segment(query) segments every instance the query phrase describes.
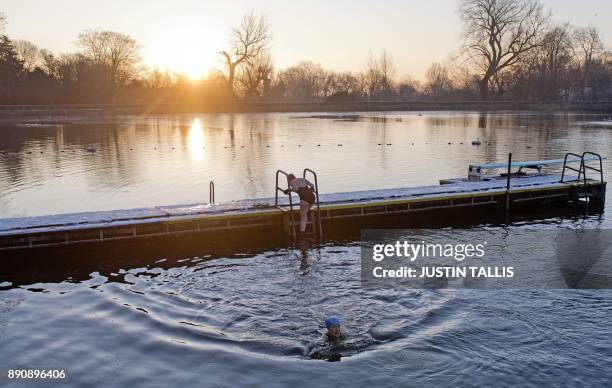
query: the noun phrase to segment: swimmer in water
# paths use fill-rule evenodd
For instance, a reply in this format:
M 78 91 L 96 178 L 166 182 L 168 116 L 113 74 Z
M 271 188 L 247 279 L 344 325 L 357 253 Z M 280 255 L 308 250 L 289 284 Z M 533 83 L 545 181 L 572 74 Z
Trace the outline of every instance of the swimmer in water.
M 325 323 L 327 330 L 323 337 L 324 341 L 330 343 L 336 343 L 340 341 L 345 339 L 345 334 L 341 328 L 340 321 L 336 316 L 330 316 L 326 318 Z
M 333 362 L 341 360 L 342 355 L 337 352 L 336 345 L 346 338 L 345 334 L 341 328 L 340 321 L 336 316 L 328 316 L 325 321 L 327 332 L 323 334 L 321 341 L 314 341 L 307 345 L 304 354 L 312 359 L 320 359 Z

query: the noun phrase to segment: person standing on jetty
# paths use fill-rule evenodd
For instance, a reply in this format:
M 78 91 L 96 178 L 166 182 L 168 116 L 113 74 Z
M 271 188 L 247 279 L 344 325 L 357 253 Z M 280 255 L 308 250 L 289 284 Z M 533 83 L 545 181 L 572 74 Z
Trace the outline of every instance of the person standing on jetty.
M 297 193 L 300 199 L 300 227 L 301 237 L 303 237 L 306 227 L 309 212 L 316 199 L 314 190 L 315 188 L 311 182 L 304 178 L 296 178 L 294 174 L 288 174 L 287 179 L 289 188 L 283 192 L 289 196 L 291 191 L 293 191 Z

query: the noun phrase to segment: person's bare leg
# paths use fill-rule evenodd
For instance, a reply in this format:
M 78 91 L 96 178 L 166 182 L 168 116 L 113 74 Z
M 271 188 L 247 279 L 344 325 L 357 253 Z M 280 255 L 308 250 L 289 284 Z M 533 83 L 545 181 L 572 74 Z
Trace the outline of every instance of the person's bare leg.
M 305 232 L 308 218 L 308 213 L 310 208 L 310 204 L 308 202 L 304 201 L 300 201 L 300 230 L 302 233 Z

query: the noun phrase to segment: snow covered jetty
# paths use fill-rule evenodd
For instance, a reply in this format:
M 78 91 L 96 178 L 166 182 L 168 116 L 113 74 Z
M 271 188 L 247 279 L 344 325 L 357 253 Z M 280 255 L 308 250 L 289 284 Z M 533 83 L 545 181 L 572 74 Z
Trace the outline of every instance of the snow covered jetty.
M 249 199 L 217 204 L 198 204 L 97 212 L 93 212 L 22 218 L 0 219 L 0 252 L 7 253 L 19 250 L 40 250 L 50 247 L 89 244 L 111 244 L 117 241 L 147 239 L 174 238 L 187 235 L 195 236 L 203 241 L 231 234 L 243 235 L 255 232 L 282 236 L 288 234 L 292 220 L 288 199 L 285 195 L 275 206 L 275 198 Z M 403 217 L 410 218 L 413 213 L 435 212 L 435 217 L 444 217 L 443 212 L 449 209 L 461 209 L 469 213 L 472 209 L 483 208 L 500 213 L 528 205 L 540 205 L 552 203 L 561 207 L 575 202 L 603 206 L 606 184 L 603 180 L 603 174 L 593 174 L 587 179 L 583 160 L 580 168 L 573 169 L 578 175 L 570 176 L 564 171 L 563 175 L 541 173 L 541 167 L 547 164 L 539 161 L 538 173 L 529 174 L 519 171 L 510 175 L 486 176 L 442 180 L 440 185 L 326 194 L 320 195 L 320 208 L 314 207 L 313 212 L 319 216 L 325 231 L 337 221 L 357 223 L 363 227 L 384 225 L 385 217 Z M 299 210 L 294 207 L 295 220 Z M 474 165 L 470 165 L 470 171 L 475 172 Z M 522 162 L 518 168 L 528 166 Z

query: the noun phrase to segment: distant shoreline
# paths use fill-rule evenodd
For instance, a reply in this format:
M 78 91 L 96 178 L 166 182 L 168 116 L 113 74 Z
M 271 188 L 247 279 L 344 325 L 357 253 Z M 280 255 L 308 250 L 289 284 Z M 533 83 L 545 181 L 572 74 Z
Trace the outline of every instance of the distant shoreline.
M 548 103 L 505 101 L 450 101 L 446 102 L 416 101 L 363 101 L 363 102 L 277 103 L 239 103 L 231 105 L 205 104 L 69 104 L 47 105 L 0 105 L 0 116 L 49 115 L 61 115 L 84 114 L 88 115 L 107 114 L 162 114 L 185 113 L 284 113 L 349 112 L 439 111 L 513 111 L 558 112 L 612 113 L 612 101 L 607 102 L 579 103 Z

